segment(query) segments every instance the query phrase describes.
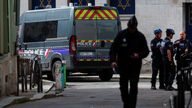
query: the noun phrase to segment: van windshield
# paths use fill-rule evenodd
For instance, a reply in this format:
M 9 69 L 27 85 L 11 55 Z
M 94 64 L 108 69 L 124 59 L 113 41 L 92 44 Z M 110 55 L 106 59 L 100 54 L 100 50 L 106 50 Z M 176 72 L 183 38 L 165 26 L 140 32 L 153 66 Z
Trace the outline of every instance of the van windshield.
M 57 36 L 57 21 L 47 21 L 45 22 L 38 22 L 26 23 L 24 26 L 24 40 L 22 41 L 27 42 L 39 42 L 44 41 L 48 38 L 56 38 Z

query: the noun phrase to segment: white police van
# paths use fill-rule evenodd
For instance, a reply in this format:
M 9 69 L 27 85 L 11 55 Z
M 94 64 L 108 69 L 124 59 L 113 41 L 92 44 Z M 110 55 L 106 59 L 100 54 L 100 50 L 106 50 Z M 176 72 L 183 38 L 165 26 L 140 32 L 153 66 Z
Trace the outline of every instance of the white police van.
M 87 6 L 85 7 L 66 7 L 49 9 L 35 10 L 25 11 L 27 12 L 23 13 L 20 19 L 20 25 L 19 40 L 20 48 L 19 52 L 28 52 L 40 55 L 42 65 L 42 69 L 50 78 L 54 79 L 54 75 L 56 63 L 62 63 L 62 61 L 66 61 L 67 72 L 71 72 L 78 71 L 89 73 L 95 73 L 99 74 L 101 80 L 105 80 L 106 81 L 111 79 L 113 74 L 110 66 L 109 59 L 109 51 L 111 44 L 117 33 L 121 30 L 121 26 L 118 13 L 116 8 L 110 7 L 103 7 Z

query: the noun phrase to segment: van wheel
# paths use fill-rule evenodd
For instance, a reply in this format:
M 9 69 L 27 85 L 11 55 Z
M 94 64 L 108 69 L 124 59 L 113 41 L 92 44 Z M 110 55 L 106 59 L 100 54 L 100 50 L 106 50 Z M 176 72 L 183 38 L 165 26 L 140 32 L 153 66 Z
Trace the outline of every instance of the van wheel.
M 112 70 L 108 69 L 106 69 L 100 72 L 99 73 L 99 78 L 103 81 L 110 81 L 113 75 L 113 74 Z
M 62 64 L 62 62 L 60 61 L 55 61 L 53 64 L 51 69 L 51 73 L 49 75 L 48 73 L 48 78 L 53 81 L 55 81 L 55 70 L 56 72 L 57 68 L 61 68 Z

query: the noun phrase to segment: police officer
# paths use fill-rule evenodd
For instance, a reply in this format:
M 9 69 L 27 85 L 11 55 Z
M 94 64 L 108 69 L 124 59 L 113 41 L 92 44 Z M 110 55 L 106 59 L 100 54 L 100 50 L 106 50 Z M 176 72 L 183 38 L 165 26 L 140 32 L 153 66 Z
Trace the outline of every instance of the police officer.
M 163 80 L 164 76 L 163 65 L 162 56 L 160 50 L 162 39 L 161 40 L 162 35 L 162 31 L 161 29 L 158 29 L 154 30 L 155 37 L 151 42 L 151 47 L 150 45 L 152 53 L 152 54 L 151 58 L 152 56 L 152 73 L 151 84 L 151 88 L 152 90 L 156 90 L 156 78 L 159 70 L 159 80 L 160 84 L 159 89 L 165 89 L 164 82 L 164 78 Z
M 167 29 L 166 32 L 166 37 L 161 43 L 161 48 L 163 61 L 164 69 L 164 82 L 167 90 L 174 90 L 174 86 L 173 88 L 172 86 L 175 76 L 175 66 L 173 58 L 174 54 L 174 50 L 173 43 L 171 40 L 173 37 L 173 36 L 175 33 L 173 29 Z
M 124 108 L 136 108 L 137 97 L 138 89 L 138 84 L 141 66 L 142 64 L 142 59 L 148 56 L 149 51 L 145 37 L 142 33 L 137 30 L 137 24 L 138 26 L 137 20 L 135 16 L 132 16 L 128 23 L 128 28 L 119 32 L 113 42 L 110 49 L 110 60 L 112 64 L 112 67 L 118 67 L 119 72 L 120 76 L 120 89 L 122 100 L 124 104 Z M 128 87 L 128 82 L 130 82 L 130 90 Z
M 185 32 L 181 31 L 183 32 L 180 32 L 180 39 L 176 40 L 174 44 L 176 54 L 175 59 L 177 63 L 177 71 L 179 73 L 178 71 L 181 70 L 182 66 L 183 67 L 189 66 L 189 65 L 191 61 L 190 55 L 189 54 L 191 51 L 191 44 L 189 40 L 185 38 L 187 37 L 186 36 Z M 190 85 L 187 80 L 187 79 L 188 78 L 186 74 L 184 77 L 186 80 L 184 81 L 185 87 L 185 88 L 189 90 L 190 89 Z M 178 82 L 180 81 L 179 80 L 182 78 L 178 75 L 180 74 L 177 75 L 177 79 L 178 89 L 182 90 L 181 89 L 179 86 L 179 84 L 182 84 Z
M 189 40 L 186 39 L 186 35 L 185 32 L 181 31 L 183 32 L 180 32 L 180 39 L 179 39 L 174 42 L 174 46 L 176 54 L 175 59 L 177 62 L 177 70 L 178 72 L 181 68 L 182 67 L 187 66 L 188 65 L 187 61 L 183 60 L 182 61 L 182 57 L 185 57 L 187 53 L 189 53 L 191 49 L 191 42 L 190 44 Z

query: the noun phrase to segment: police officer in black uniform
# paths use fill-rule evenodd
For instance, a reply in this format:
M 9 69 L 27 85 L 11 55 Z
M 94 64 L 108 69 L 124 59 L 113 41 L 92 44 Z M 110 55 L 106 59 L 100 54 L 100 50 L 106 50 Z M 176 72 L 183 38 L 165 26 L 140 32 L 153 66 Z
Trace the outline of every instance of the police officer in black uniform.
M 173 90 L 176 88 L 172 87 L 172 86 L 175 76 L 175 66 L 173 58 L 174 54 L 174 50 L 173 43 L 171 40 L 173 37 L 173 36 L 175 33 L 173 29 L 167 29 L 166 32 L 166 37 L 161 43 L 161 49 L 163 61 L 164 69 L 164 82 L 167 90 Z
M 152 57 L 152 73 L 151 84 L 151 88 L 152 90 L 156 90 L 156 78 L 159 70 L 159 80 L 160 84 L 159 89 L 165 89 L 164 82 L 164 78 L 163 63 L 162 56 L 160 50 L 162 39 L 161 40 L 162 35 L 162 31 L 161 29 L 157 29 L 155 30 L 154 31 L 155 37 L 151 42 L 150 46 L 151 48 L 152 54 L 151 59 Z
M 120 75 L 120 89 L 122 100 L 124 104 L 124 108 L 136 108 L 137 97 L 138 89 L 138 84 L 141 66 L 142 64 L 142 59 L 148 56 L 149 51 L 145 37 L 142 33 L 137 30 L 137 24 L 138 26 L 137 20 L 135 16 L 132 16 L 128 23 L 128 28 L 119 32 L 113 42 L 110 49 L 110 60 L 112 64 L 112 67 L 118 67 L 118 68 Z M 130 88 L 129 90 L 128 83 L 129 81 L 130 83 Z
M 175 59 L 177 62 L 177 71 L 178 71 L 182 68 L 180 67 L 184 67 L 188 65 L 188 62 L 185 60 L 181 60 L 185 58 L 186 58 L 188 53 L 189 53 L 191 49 L 191 45 L 190 41 L 186 39 L 186 35 L 185 32 L 180 32 L 180 39 L 179 39 L 174 42 L 174 46 L 176 54 Z
M 180 75 L 178 71 L 179 71 L 180 71 L 182 67 L 184 67 L 189 66 L 191 62 L 191 58 L 189 54 L 191 51 L 191 44 L 189 40 L 185 38 L 187 37 L 186 36 L 185 32 L 180 32 L 180 39 L 176 40 L 174 44 L 176 54 L 175 59 L 177 63 L 177 72 L 178 72 L 177 79 L 178 89 L 182 90 L 181 89 L 179 86 L 179 84 L 182 84 L 178 82 L 180 81 L 179 80 L 182 78 L 178 75 Z M 187 79 L 188 79 L 188 78 L 186 73 L 184 78 L 187 80 L 184 80 L 185 88 L 186 89 L 190 90 L 190 85 Z

